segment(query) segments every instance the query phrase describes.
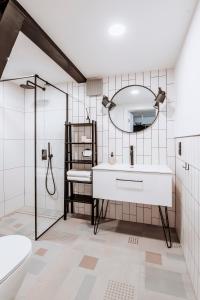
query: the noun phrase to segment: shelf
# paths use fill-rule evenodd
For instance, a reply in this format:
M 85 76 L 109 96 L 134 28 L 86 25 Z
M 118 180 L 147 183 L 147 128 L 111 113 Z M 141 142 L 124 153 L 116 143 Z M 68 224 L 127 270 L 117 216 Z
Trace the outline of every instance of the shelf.
M 77 183 L 88 184 L 92 184 L 92 181 L 83 181 L 71 180 L 67 180 L 69 179 L 65 180 L 66 184 L 67 182 L 70 183 Z
M 64 161 L 67 163 L 84 164 L 92 164 L 94 163 L 90 160 L 72 160 L 70 161 Z
M 88 142 L 90 143 L 86 142 L 66 142 L 66 144 L 79 145 L 91 145 L 96 143 Z
M 72 202 L 86 203 L 91 204 L 91 203 L 93 200 L 92 196 L 90 195 L 72 194 L 74 195 L 72 196 L 70 196 L 66 198 L 67 201 Z
M 68 124 L 68 123 L 64 125 L 69 126 L 79 127 L 84 126 L 90 126 L 90 127 L 94 124 L 92 123 L 72 123 Z

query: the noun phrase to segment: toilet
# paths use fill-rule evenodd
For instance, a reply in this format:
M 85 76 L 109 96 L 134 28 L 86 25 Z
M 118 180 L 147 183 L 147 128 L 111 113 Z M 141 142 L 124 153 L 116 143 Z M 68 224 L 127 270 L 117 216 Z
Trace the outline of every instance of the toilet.
M 10 235 L 6 236 L 0 237 L 0 299 L 5 300 L 11 300 L 15 299 L 15 297 L 22 283 L 27 271 L 27 267 L 32 251 L 32 245 L 31 241 L 27 238 L 23 236 L 17 235 Z

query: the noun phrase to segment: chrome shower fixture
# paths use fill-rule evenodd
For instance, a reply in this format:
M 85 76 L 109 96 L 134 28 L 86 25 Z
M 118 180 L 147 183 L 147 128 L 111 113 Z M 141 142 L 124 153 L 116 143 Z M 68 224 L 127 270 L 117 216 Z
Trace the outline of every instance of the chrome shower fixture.
M 20 87 L 24 89 L 35 89 L 33 88 L 37 87 L 41 89 L 44 91 L 47 89 L 43 87 L 41 87 L 41 86 L 36 84 L 33 82 L 28 80 L 26 83 L 27 84 L 21 84 Z
M 103 96 L 102 103 L 103 106 L 109 110 L 110 110 L 116 106 L 116 104 L 114 102 L 110 101 L 109 100 L 107 96 Z

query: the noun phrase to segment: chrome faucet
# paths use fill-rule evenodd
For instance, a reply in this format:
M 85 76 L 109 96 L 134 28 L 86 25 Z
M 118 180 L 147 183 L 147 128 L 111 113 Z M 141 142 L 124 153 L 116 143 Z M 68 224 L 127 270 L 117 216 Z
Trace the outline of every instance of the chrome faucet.
M 134 164 L 134 148 L 132 144 L 130 147 L 130 163 L 132 167 Z

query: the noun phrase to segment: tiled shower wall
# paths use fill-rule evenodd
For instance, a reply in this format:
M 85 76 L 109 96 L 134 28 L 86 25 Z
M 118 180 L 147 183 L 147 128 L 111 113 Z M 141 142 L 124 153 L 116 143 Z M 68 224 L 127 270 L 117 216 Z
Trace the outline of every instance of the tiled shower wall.
M 46 90 L 37 89 L 37 112 L 36 116 L 37 140 L 37 168 L 36 172 L 37 178 L 37 205 L 38 209 L 45 209 L 45 214 L 50 215 L 60 215 L 63 211 L 64 185 L 64 124 L 66 120 L 66 95 L 55 89 L 50 86 L 46 86 Z M 34 207 L 35 196 L 34 183 L 34 106 L 34 91 L 26 90 L 25 93 L 25 130 L 26 128 L 25 137 L 25 187 L 26 185 L 25 194 L 25 206 L 30 207 Z M 48 149 L 48 142 L 50 142 L 53 156 L 52 162 L 53 166 L 53 170 L 56 186 L 56 191 L 55 195 L 51 196 L 46 192 L 45 184 L 45 180 L 47 168 L 47 161 L 42 159 L 42 149 Z M 53 190 L 51 174 L 49 173 L 48 187 L 51 192 Z M 38 83 L 40 86 L 44 86 L 44 82 L 39 80 Z
M 24 92 L 19 86 L 10 82 L 0 83 L 0 217 L 1 217 L 14 211 L 24 205 L 24 167 L 25 163 L 24 150 L 25 143 L 24 138 L 25 131 L 24 130 Z
M 87 97 L 85 84 L 68 83 L 66 88 L 69 94 L 69 117 L 70 121 L 77 122 L 85 121 L 86 117 L 85 109 L 89 108 L 91 119 L 97 120 L 98 140 L 98 162 L 107 162 L 110 153 L 114 152 L 118 162 L 129 163 L 129 146 L 134 144 L 135 150 L 135 162 L 139 164 L 168 164 L 175 175 L 175 151 L 174 128 L 174 112 L 176 102 L 174 88 L 174 73 L 172 69 L 168 70 L 158 70 L 141 73 L 135 73 L 119 76 L 105 77 L 103 80 L 103 93 L 109 97 L 109 99 L 113 96 L 116 91 L 125 86 L 133 84 L 145 85 L 150 88 L 157 94 L 159 86 L 167 92 L 167 100 L 160 107 L 160 113 L 154 125 L 142 132 L 134 134 L 123 133 L 114 127 L 109 119 L 107 111 L 102 106 L 102 97 Z M 114 202 L 109 202 L 108 216 L 111 218 L 150 224 L 160 225 L 160 221 L 158 208 L 155 206 Z M 173 206 L 169 211 L 170 224 L 173 228 L 175 225 L 175 191 L 173 186 Z M 81 204 L 76 204 L 76 212 L 86 214 L 90 213 L 90 209 L 87 205 Z M 90 193 L 89 188 L 80 184 L 76 187 L 80 193 Z
M 177 220 L 176 225 L 183 249 L 186 262 L 192 281 L 197 297 L 197 299 L 200 299 L 200 161 L 199 157 L 200 153 L 200 136 L 193 136 L 195 137 L 178 138 L 176 142 L 176 190 L 177 212 L 176 216 Z M 178 154 L 179 141 L 182 145 L 182 156 Z M 189 163 L 189 170 L 184 170 L 185 162 Z

